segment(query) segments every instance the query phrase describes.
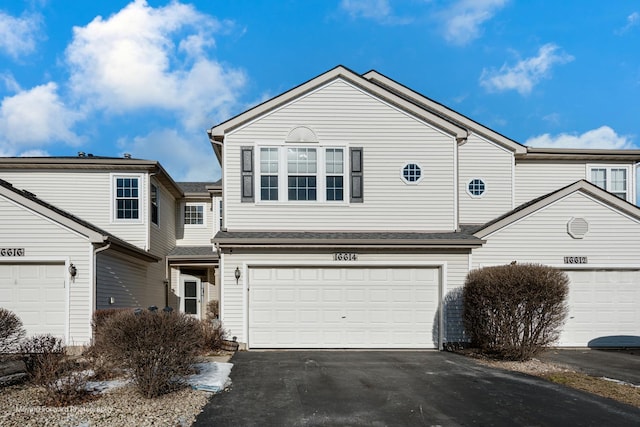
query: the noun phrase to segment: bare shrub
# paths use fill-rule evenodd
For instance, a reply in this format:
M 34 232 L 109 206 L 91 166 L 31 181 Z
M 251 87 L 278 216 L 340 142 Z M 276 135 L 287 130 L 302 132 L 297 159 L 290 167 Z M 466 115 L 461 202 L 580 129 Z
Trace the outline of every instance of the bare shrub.
M 39 385 L 44 385 L 54 380 L 60 365 L 65 355 L 64 347 L 62 340 L 49 334 L 37 335 L 28 338 L 21 343 L 19 349 L 23 356 L 27 372 L 32 382 Z
M 513 264 L 501 266 L 483 268 L 468 273 L 463 292 L 464 324 L 473 344 L 485 353 L 499 358 L 513 360 L 526 360 L 532 357 L 557 340 L 560 329 L 565 322 L 568 311 L 566 303 L 569 279 L 565 273 L 557 269 L 536 264 Z
M 225 332 L 221 325 L 220 321 L 216 320 L 211 321 L 205 320 L 200 322 L 202 330 L 202 340 L 201 349 L 203 352 L 216 351 L 220 350 L 225 334 Z
M 77 367 L 72 360 L 67 358 L 65 352 L 65 347 L 60 339 L 51 335 L 36 335 L 25 340 L 20 347 L 28 374 L 32 382 L 45 390 L 45 399 L 44 404 L 55 406 L 64 406 L 81 402 L 89 396 L 86 386 L 86 373 L 76 371 Z
M 93 378 L 97 380 L 106 380 L 111 379 L 120 373 L 115 363 L 108 357 L 106 353 L 99 348 L 100 346 L 96 344 L 101 342 L 101 335 L 102 327 L 108 319 L 119 313 L 128 312 L 133 314 L 133 309 L 129 308 L 113 308 L 111 309 L 100 309 L 95 311 L 93 315 L 91 324 L 93 333 L 93 337 L 92 344 L 84 351 L 83 355 L 90 360 L 93 373 Z
M 211 300 L 207 303 L 206 312 L 206 320 L 210 321 L 211 322 L 215 320 L 219 319 L 219 301 L 217 300 Z
M 25 332 L 22 321 L 16 314 L 9 310 L 4 308 L 0 308 L 0 354 L 5 353 L 11 353 L 16 351 L 20 342 L 25 337 Z
M 150 398 L 172 391 L 183 386 L 187 375 L 191 373 L 191 366 L 195 363 L 203 341 L 202 328 L 199 321 L 183 313 L 175 313 L 142 311 L 137 313 L 128 311 L 114 314 L 107 319 L 101 327 L 95 343 L 96 351 L 100 352 L 117 366 L 125 370 L 132 379 L 139 392 L 145 397 Z

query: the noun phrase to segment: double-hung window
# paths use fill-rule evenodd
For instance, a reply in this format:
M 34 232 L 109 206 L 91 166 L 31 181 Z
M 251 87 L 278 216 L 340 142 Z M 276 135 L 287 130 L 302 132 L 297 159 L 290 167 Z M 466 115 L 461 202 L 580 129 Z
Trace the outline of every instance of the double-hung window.
M 279 153 L 278 148 L 260 148 L 260 196 L 261 200 L 278 200 L 278 183 L 279 161 L 278 162 Z
M 590 181 L 595 185 L 625 200 L 629 200 L 628 181 L 629 169 L 626 167 L 613 167 L 595 166 L 590 168 Z
M 344 150 L 341 148 L 327 148 L 325 151 L 325 162 L 326 184 L 326 201 L 340 201 L 344 200 Z
M 138 220 L 140 217 L 140 179 L 137 177 L 115 177 L 115 218 L 118 220 Z
M 187 226 L 201 226 L 205 225 L 205 204 L 186 204 L 184 208 L 184 224 Z
M 316 148 L 287 148 L 287 171 L 288 193 L 288 200 L 297 201 L 315 201 L 317 198 L 317 152 Z

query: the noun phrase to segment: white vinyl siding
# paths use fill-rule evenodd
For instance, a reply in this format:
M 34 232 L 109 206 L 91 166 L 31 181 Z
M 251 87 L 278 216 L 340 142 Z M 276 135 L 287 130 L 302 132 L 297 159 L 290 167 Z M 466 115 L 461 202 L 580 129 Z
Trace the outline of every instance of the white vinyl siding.
M 221 273 L 221 307 L 222 319 L 229 336 L 237 336 L 239 342 L 246 343 L 245 328 L 248 324 L 248 293 L 244 286 L 248 270 L 243 269 L 245 265 L 249 267 L 255 263 L 275 265 L 298 266 L 303 264 L 312 268 L 315 261 L 317 266 L 324 266 L 335 267 L 340 265 L 333 265 L 333 256 L 331 252 L 310 254 L 306 253 L 287 251 L 270 251 L 270 253 L 251 253 L 237 250 L 232 254 L 223 254 L 221 265 L 224 269 Z M 468 270 L 468 254 L 464 253 L 435 254 L 423 253 L 379 252 L 377 253 L 360 251 L 358 255 L 358 260 L 353 266 L 358 267 L 365 263 L 370 267 L 372 263 L 379 266 L 392 267 L 402 263 L 409 264 L 413 262 L 417 265 L 446 263 L 446 286 L 443 297 L 446 303 L 445 314 L 444 336 L 445 342 L 458 342 L 464 339 L 461 320 L 462 308 L 459 300 L 453 298 L 456 294 L 456 290 L 463 286 Z M 242 275 L 237 285 L 234 275 L 236 267 L 240 268 Z M 438 329 L 431 332 L 438 335 Z
M 214 234 L 216 227 L 216 217 L 219 222 L 219 216 L 214 213 L 212 209 L 212 200 L 211 198 L 198 201 L 190 201 L 189 204 L 195 204 L 203 206 L 204 221 L 204 225 L 184 225 L 184 210 L 185 202 L 182 202 L 177 214 L 180 220 L 177 231 L 177 237 L 176 244 L 179 246 L 205 246 L 212 245 L 211 240 Z
M 590 265 L 637 265 L 640 251 L 640 227 L 637 222 L 581 193 L 574 193 L 539 211 L 486 237 L 487 242 L 484 246 L 473 251 L 474 268 L 489 265 L 504 264 L 512 261 L 541 263 L 553 265 L 563 265 L 565 256 L 586 256 Z M 574 239 L 567 233 L 567 224 L 570 218 L 585 218 L 588 224 L 588 231 L 582 239 Z
M 461 224 L 475 224 L 484 223 L 505 213 L 512 209 L 512 175 L 513 154 L 496 145 L 485 140 L 473 134 L 468 137 L 467 142 L 459 147 L 459 218 Z M 471 195 L 468 190 L 468 183 L 474 179 L 482 179 L 485 186 L 485 192 L 479 197 Z
M 374 230 L 384 226 L 384 230 L 455 230 L 455 168 L 455 142 L 453 138 L 359 90 L 341 80 L 337 80 L 314 92 L 225 136 L 224 171 L 226 227 L 231 230 L 360 230 Z M 318 137 L 318 147 L 343 147 L 347 156 L 349 147 L 363 147 L 364 203 L 309 203 L 290 202 L 241 204 L 240 183 L 240 147 L 249 146 L 287 146 L 284 141 L 291 129 L 300 124 L 310 127 Z M 423 181 L 417 185 L 407 186 L 398 177 L 398 171 L 408 162 L 416 162 L 422 166 Z M 398 215 L 397 206 L 402 206 L 402 215 Z
M 49 203 L 99 227 L 140 248 L 147 249 L 147 223 L 114 222 L 112 211 L 112 175 L 107 171 L 87 171 L 75 170 L 45 171 L 35 170 L 23 171 L 1 170 L 0 177 L 9 182 L 16 188 L 29 191 L 42 200 Z M 143 196 L 141 200 L 143 212 L 147 212 L 148 198 Z M 143 173 L 140 180 L 142 188 L 146 188 L 147 176 Z
M 606 186 L 606 190 L 620 195 L 626 191 L 627 200 L 633 203 L 635 199 L 633 192 L 635 181 L 633 170 L 633 164 L 629 163 L 609 164 L 611 163 L 601 164 L 583 161 L 548 160 L 550 161 L 517 161 L 516 166 L 516 180 L 515 184 L 516 198 L 516 206 L 543 195 L 559 189 L 576 181 L 583 179 L 598 185 L 594 180 L 597 176 L 592 175 L 592 169 L 606 169 L 607 177 L 609 182 Z M 614 185 L 611 179 L 611 169 L 617 170 L 626 169 L 626 189 L 622 189 L 620 183 Z
M 87 239 L 20 206 L 0 196 L 0 233 L 3 247 L 25 248 L 25 257 L 5 257 L 0 259 L 0 263 L 7 265 L 25 263 L 73 263 L 77 270 L 77 275 L 73 280 L 69 280 L 68 273 L 64 274 L 68 287 L 63 290 L 69 294 L 68 307 L 68 325 L 69 333 L 66 340 L 69 345 L 82 345 L 89 342 L 91 335 L 90 323 L 92 310 L 92 262 L 90 261 L 92 246 Z

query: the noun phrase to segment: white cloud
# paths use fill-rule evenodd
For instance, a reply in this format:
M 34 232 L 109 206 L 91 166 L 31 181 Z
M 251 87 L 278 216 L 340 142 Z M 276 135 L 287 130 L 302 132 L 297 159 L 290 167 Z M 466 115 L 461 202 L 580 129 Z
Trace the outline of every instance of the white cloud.
M 73 39 L 66 52 L 66 58 L 71 70 L 71 89 L 78 98 L 88 100 L 90 107 L 120 114 L 147 108 L 155 108 L 174 113 L 180 117 L 183 125 L 189 129 L 206 128 L 215 120 L 222 118 L 236 101 L 238 91 L 244 86 L 246 78 L 242 71 L 228 67 L 206 56 L 205 49 L 215 45 L 213 33 L 231 24 L 200 13 L 193 6 L 174 2 L 164 7 L 152 8 L 143 0 L 135 0 L 117 13 L 105 19 L 97 17 L 85 27 L 75 27 Z
M 608 126 L 602 126 L 598 128 L 591 130 L 579 135 L 564 133 L 553 136 L 549 134 L 544 134 L 530 138 L 525 143 L 526 146 L 545 148 L 609 149 L 629 149 L 636 148 L 633 142 L 628 136 L 618 135 L 613 129 Z
M 493 17 L 507 2 L 507 0 L 460 0 L 443 13 L 444 23 L 444 37 L 448 42 L 459 45 L 465 45 L 481 36 L 482 25 Z
M 39 15 L 24 15 L 21 17 L 14 17 L 5 13 L 0 10 L 0 51 L 3 51 L 10 56 L 14 58 L 29 54 L 35 51 L 41 23 L 41 19 Z
M 391 15 L 391 8 L 387 0 L 342 0 L 340 6 L 345 11 L 354 18 L 359 18 L 359 17 L 381 21 L 385 19 Z
M 626 25 L 621 28 L 620 28 L 613 32 L 618 35 L 622 35 L 624 34 L 633 28 L 637 26 L 640 26 L 640 13 L 636 12 L 632 12 L 627 18 L 627 22 Z
M 539 50 L 537 56 L 521 60 L 511 67 L 505 64 L 498 70 L 492 69 L 483 69 L 480 79 L 480 84 L 490 91 L 500 91 L 515 90 L 524 95 L 528 94 L 532 91 L 533 87 L 543 79 L 549 77 L 552 66 L 570 62 L 574 59 L 573 56 L 561 51 L 559 47 L 551 42 L 542 46 Z
M 160 129 L 143 136 L 139 136 L 129 139 L 123 138 L 118 141 L 118 147 L 125 153 L 130 153 L 134 157 L 158 160 L 171 174 L 176 181 L 213 181 L 219 178 L 220 170 L 218 162 L 209 143 L 203 143 L 207 138 L 204 130 L 198 133 L 188 134 L 183 134 L 173 129 Z
M 81 114 L 70 109 L 65 105 L 58 94 L 57 85 L 52 82 L 43 85 L 37 86 L 29 90 L 23 90 L 12 96 L 4 98 L 0 104 L 0 139 L 1 151 L 14 155 L 22 150 L 41 145 L 57 142 L 62 142 L 73 145 L 82 142 L 72 129 L 78 120 L 82 118 Z
M 413 22 L 411 18 L 395 16 L 388 0 L 342 0 L 340 4 L 341 9 L 346 12 L 354 19 L 363 18 L 375 21 L 381 24 L 394 25 L 404 25 Z

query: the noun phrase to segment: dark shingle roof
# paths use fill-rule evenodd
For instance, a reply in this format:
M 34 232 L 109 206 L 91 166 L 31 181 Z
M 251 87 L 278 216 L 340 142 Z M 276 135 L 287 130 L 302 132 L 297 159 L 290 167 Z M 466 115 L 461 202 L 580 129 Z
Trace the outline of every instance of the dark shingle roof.
M 208 246 L 182 246 L 174 247 L 167 257 L 170 259 L 218 259 L 218 254 L 214 251 L 212 245 Z
M 243 245 L 285 245 L 289 244 L 319 246 L 343 245 L 366 246 L 429 246 L 474 247 L 482 245 L 482 240 L 470 234 L 462 232 L 440 232 L 430 233 L 408 232 L 237 232 L 219 231 L 213 239 L 218 244 Z
M 177 183 L 184 193 L 208 193 L 209 187 L 221 187 L 221 180 L 214 182 L 179 182 Z

